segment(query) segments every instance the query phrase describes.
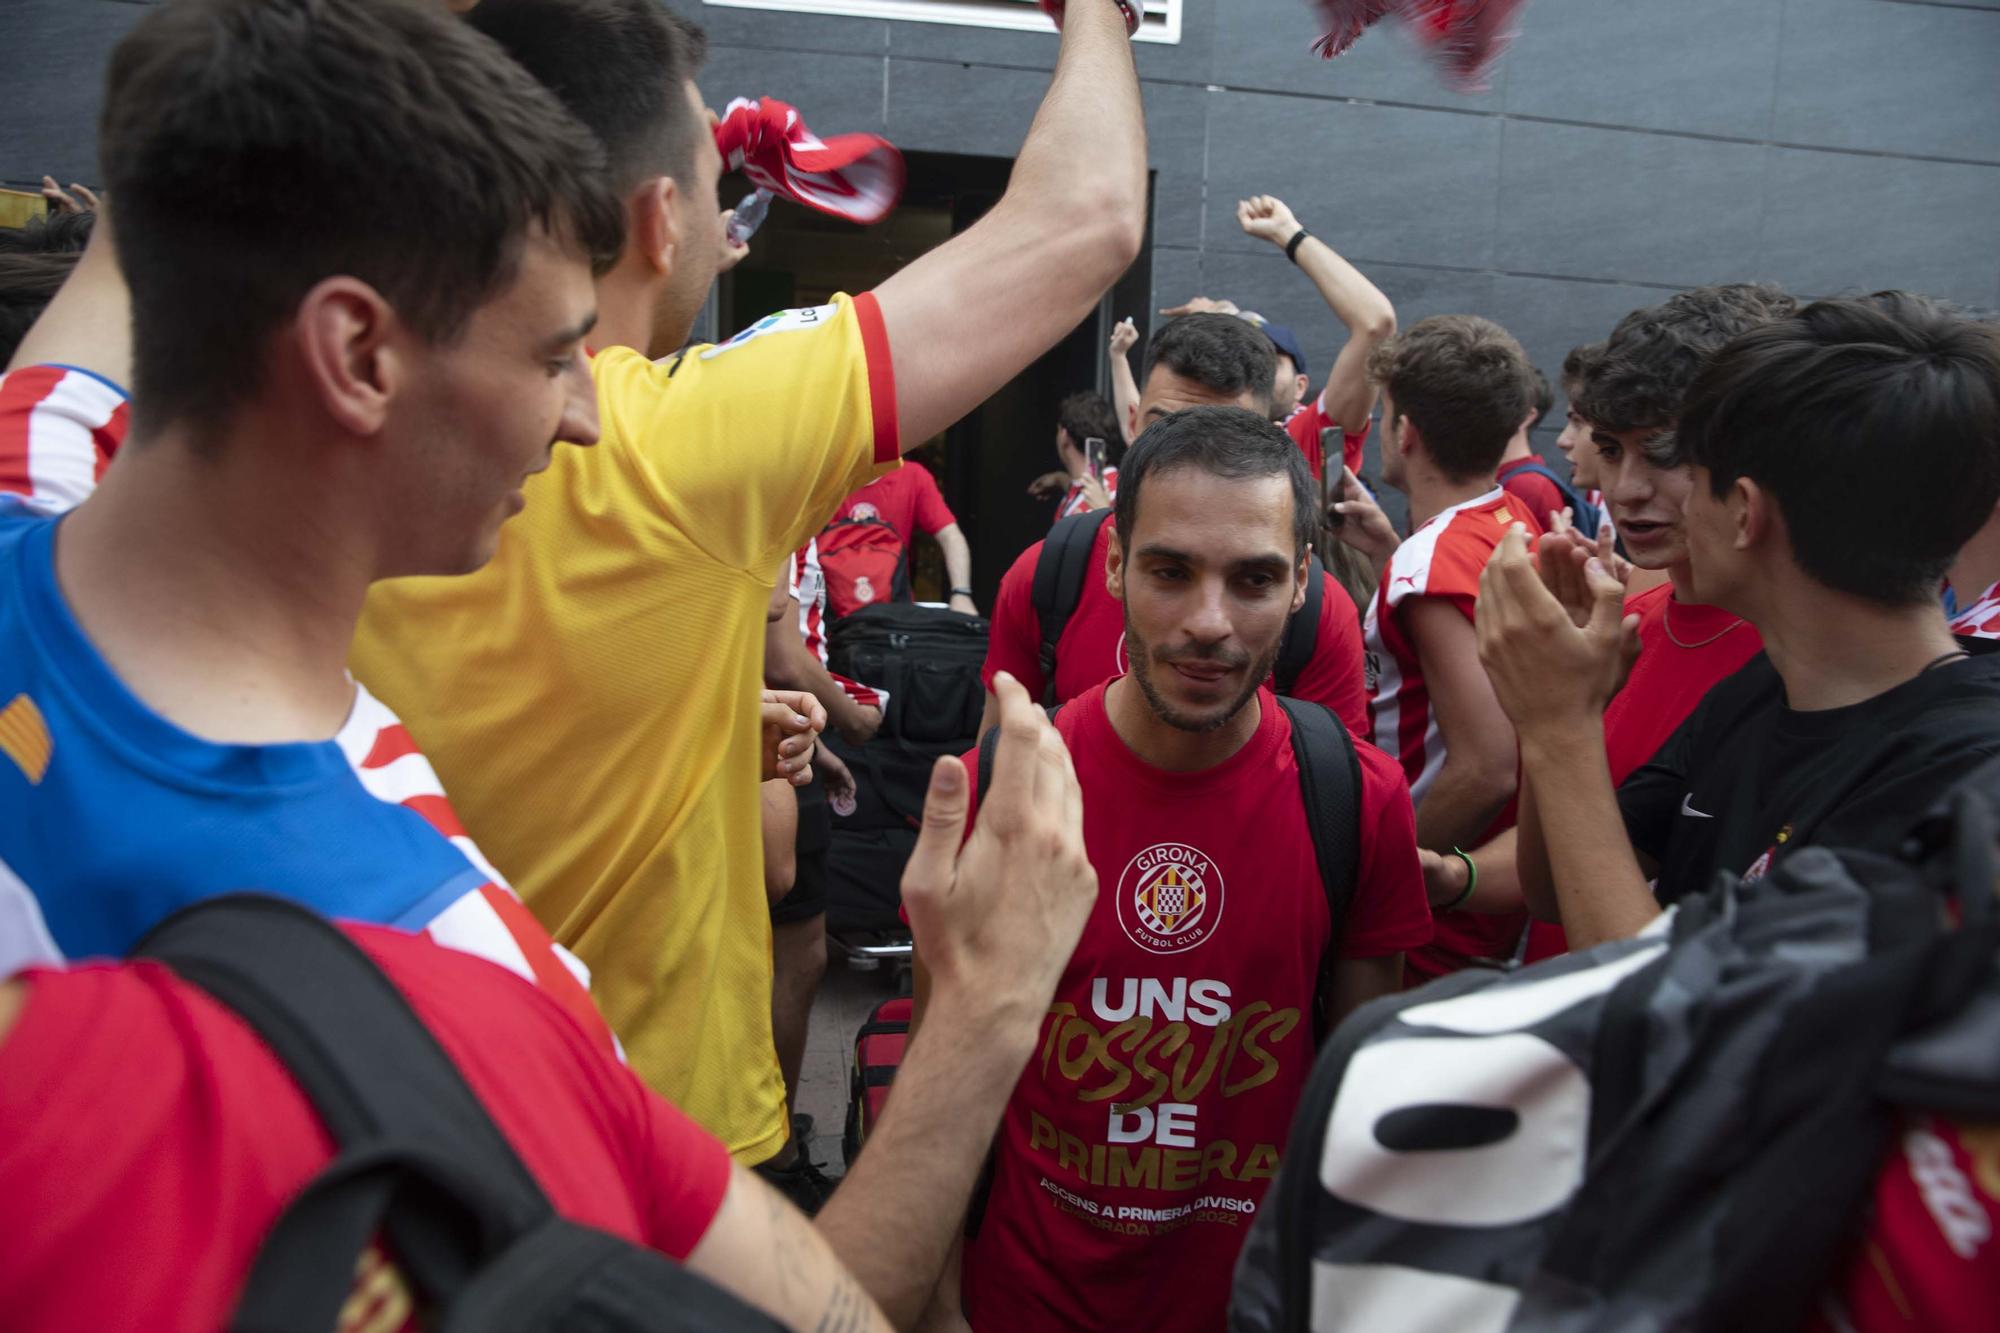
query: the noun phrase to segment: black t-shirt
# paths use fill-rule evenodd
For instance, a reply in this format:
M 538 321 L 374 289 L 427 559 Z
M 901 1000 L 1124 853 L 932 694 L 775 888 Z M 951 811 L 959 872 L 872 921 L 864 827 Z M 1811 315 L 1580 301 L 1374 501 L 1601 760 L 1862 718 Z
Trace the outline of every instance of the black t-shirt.
M 1719 869 L 1755 878 L 1798 845 L 1819 845 L 1890 853 L 1948 788 L 2000 751 L 2000 641 L 1959 640 L 1972 657 L 1950 661 L 1874 698 L 1843 708 L 1805 712 L 1787 708 L 1781 679 L 1765 654 L 1717 685 L 1648 763 L 1632 773 L 1618 790 L 1619 802 L 1632 843 L 1660 866 L 1656 893 L 1663 904 L 1708 887 Z

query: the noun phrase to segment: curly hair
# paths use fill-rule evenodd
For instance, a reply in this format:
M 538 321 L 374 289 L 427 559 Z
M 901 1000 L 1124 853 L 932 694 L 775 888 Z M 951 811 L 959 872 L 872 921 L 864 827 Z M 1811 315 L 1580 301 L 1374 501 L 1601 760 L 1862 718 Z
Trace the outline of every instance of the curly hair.
M 1646 430 L 1668 432 L 1679 417 L 1688 387 L 1718 350 L 1744 332 L 1792 315 L 1798 301 L 1773 285 L 1741 283 L 1698 287 L 1676 295 L 1660 305 L 1631 312 L 1620 321 L 1602 350 L 1586 362 L 1573 400 L 1578 413 L 1600 428 L 1616 433 Z

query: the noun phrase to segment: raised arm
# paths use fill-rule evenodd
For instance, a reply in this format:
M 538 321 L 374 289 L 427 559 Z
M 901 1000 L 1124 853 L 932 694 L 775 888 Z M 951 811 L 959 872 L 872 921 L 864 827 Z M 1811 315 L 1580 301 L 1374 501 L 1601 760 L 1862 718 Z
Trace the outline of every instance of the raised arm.
M 68 280 L 26 334 L 5 368 L 11 370 L 35 364 L 61 364 L 85 369 L 129 390 L 131 374 L 130 296 L 117 262 L 110 209 L 99 204 L 87 246 Z
M 1133 319 L 1128 317 L 1115 325 L 1109 342 L 1110 374 L 1113 392 L 1113 404 L 1125 445 L 1129 447 L 1137 439 L 1140 393 L 1129 355 L 1139 340 Z
M 1367 375 L 1367 360 L 1374 347 L 1396 331 L 1396 314 L 1388 297 L 1326 242 L 1308 232 L 1291 251 L 1292 258 L 1348 331 L 1348 339 L 1338 356 L 1321 393 L 1327 415 L 1350 434 L 1363 430 L 1371 415 L 1376 392 Z M 1238 202 L 1239 225 L 1247 232 L 1285 251 L 1304 229 L 1281 199 L 1266 195 Z
M 894 364 L 900 438 L 906 448 L 920 445 L 971 411 L 1075 328 L 1138 255 L 1146 222 L 1146 146 L 1138 84 L 1123 15 L 1113 0 L 1074 0 L 1067 8 L 1055 77 L 1019 154 L 1006 193 L 978 223 L 890 278 L 877 292 Z

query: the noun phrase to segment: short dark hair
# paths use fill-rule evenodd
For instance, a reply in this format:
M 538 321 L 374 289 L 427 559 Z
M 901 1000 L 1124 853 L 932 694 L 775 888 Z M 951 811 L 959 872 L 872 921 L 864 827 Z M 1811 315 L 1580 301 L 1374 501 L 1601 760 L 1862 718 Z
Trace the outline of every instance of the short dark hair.
M 1679 417 L 1688 387 L 1712 355 L 1734 338 L 1754 328 L 1788 316 L 1797 309 L 1797 301 L 1774 285 L 1741 283 L 1698 287 L 1679 293 L 1660 305 L 1633 311 L 1621 320 L 1599 356 L 1587 367 L 1575 397 L 1578 412 L 1596 426 L 1615 433 L 1643 430 L 1668 431 Z M 1675 466 L 1679 455 L 1669 435 L 1660 449 L 1647 451 L 1657 466 Z
M 79 253 L 84 249 L 93 230 L 96 215 L 93 210 L 48 213 L 31 217 L 19 227 L 0 227 L 0 253 L 19 254 Z
M 1820 301 L 1739 337 L 1713 356 L 1688 387 L 1677 433 L 1687 461 L 1708 471 L 1711 491 L 1721 497 L 1740 476 L 1751 479 L 1772 496 L 1785 519 L 1795 559 L 1809 576 L 1830 588 L 1881 603 L 1906 604 L 1932 599 L 1959 550 L 1993 514 L 2000 486 L 2000 331 L 1916 295 L 1889 291 L 1869 297 Z
M 1200 384 L 1216 393 L 1234 397 L 1249 391 L 1265 413 L 1271 411 L 1277 352 L 1274 344 L 1261 331 L 1237 316 L 1217 313 L 1197 313 L 1171 319 L 1154 332 L 1147 347 L 1141 389 L 1156 367 L 1164 364 L 1171 372 Z
M 538 224 L 603 265 L 622 250 L 624 213 L 603 179 L 602 150 L 523 69 L 437 4 L 410 0 L 173 0 L 148 14 L 120 43 L 111 58 L 99 144 L 107 187 L 120 216 L 118 250 L 133 304 L 134 410 L 148 425 L 182 417 L 217 418 L 255 390 L 264 377 L 268 337 L 316 282 L 344 273 L 373 285 L 419 335 L 438 343 L 457 337 L 476 309 L 513 280 L 530 228 Z M 421 192 L 423 207 L 398 204 L 389 194 L 401 188 Z
M 12 251 L 0 249 L 0 365 L 4 365 L 13 355 L 35 322 L 73 271 L 80 257 L 76 251 Z
M 1117 494 L 1114 500 L 1114 521 L 1121 544 L 1128 550 L 1144 485 L 1149 475 L 1192 468 L 1219 478 L 1234 480 L 1283 475 L 1289 479 L 1293 495 L 1294 556 L 1301 556 L 1317 538 L 1320 519 L 1316 485 L 1303 455 L 1285 431 L 1258 413 L 1238 407 L 1215 405 L 1187 409 L 1159 418 L 1136 439 L 1121 467 Z
M 1088 438 L 1099 438 L 1106 442 L 1107 450 L 1122 450 L 1123 436 L 1114 408 L 1099 394 L 1088 390 L 1067 395 L 1059 404 L 1058 425 L 1069 437 L 1074 446 L 1080 451 Z
M 1591 365 L 1604 351 L 1604 343 L 1591 343 L 1574 347 L 1565 357 L 1561 372 L 1561 384 L 1565 396 L 1571 400 L 1570 405 L 1582 414 L 1575 401 Z
M 696 116 L 685 97 L 685 84 L 696 77 L 707 55 L 707 37 L 700 27 L 665 8 L 658 0 L 483 0 L 466 16 L 467 23 L 496 40 L 605 145 L 612 187 L 622 196 L 644 178 L 665 174 L 684 181 L 692 171 L 697 135 L 710 132 L 706 119 Z
M 1529 369 L 1529 381 L 1528 385 L 1532 418 L 1529 423 L 1529 430 L 1537 428 L 1554 404 L 1554 395 L 1549 380 L 1540 368 L 1530 364 Z
M 1519 343 L 1500 325 L 1475 315 L 1432 315 L 1381 343 L 1369 354 L 1369 376 L 1392 396 L 1394 409 L 1418 426 L 1428 451 L 1446 475 L 1457 481 L 1493 472 L 1529 410 L 1529 362 Z

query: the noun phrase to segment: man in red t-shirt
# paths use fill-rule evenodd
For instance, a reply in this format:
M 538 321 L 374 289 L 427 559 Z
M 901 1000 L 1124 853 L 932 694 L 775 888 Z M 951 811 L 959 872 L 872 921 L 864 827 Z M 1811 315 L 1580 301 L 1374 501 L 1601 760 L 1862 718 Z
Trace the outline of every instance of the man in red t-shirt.
M 1772 287 L 1740 284 L 1692 289 L 1659 306 L 1636 311 L 1621 320 L 1610 340 L 1586 360 L 1574 391 L 1575 409 L 1588 424 L 1594 464 L 1633 566 L 1665 572 L 1670 580 L 1629 596 L 1624 611 L 1638 617 L 1639 656 L 1627 681 L 1604 711 L 1604 738 L 1613 787 L 1653 756 L 1713 686 L 1742 667 L 1763 648 L 1757 628 L 1734 614 L 1688 600 L 1690 571 L 1682 510 L 1694 483 L 1692 468 L 1676 456 L 1671 435 L 1688 387 L 1711 355 L 1743 332 L 1788 314 L 1797 303 Z M 1540 838 L 1511 829 L 1474 854 L 1479 880 L 1478 902 L 1487 909 L 1522 903 L 1520 855 L 1530 855 L 1529 872 L 1547 864 Z M 1467 869 L 1461 864 L 1426 863 L 1439 894 L 1463 882 Z M 1563 935 L 1553 929 L 1538 928 L 1531 961 L 1563 950 Z M 1616 568 L 1607 537 L 1596 544 L 1601 560 Z
M 1901 1124 L 1899 1137 L 1877 1176 L 1867 1230 L 1809 1333 L 1907 1333 L 1911 1330 L 1990 1330 L 1996 1326 L 1994 1295 L 2000 1284 L 2000 1125 L 1965 1123 L 1939 1116 L 1909 1115 Z
M 1238 318 L 1212 313 L 1182 316 L 1161 327 L 1148 349 L 1146 379 L 1137 410 L 1147 426 L 1175 410 L 1199 403 L 1229 404 L 1268 415 L 1269 342 Z M 1332 576 L 1324 574 L 1315 652 L 1291 689 L 1295 696 L 1331 707 L 1357 736 L 1365 734 L 1366 698 L 1358 612 L 1351 597 Z M 1057 643 L 1053 701 L 1062 703 L 1127 670 L 1125 619 L 1119 600 L 1101 578 L 1086 576 L 1079 597 Z M 1032 597 L 1035 572 L 1045 544 L 1038 542 L 1022 553 L 1003 578 L 992 615 L 989 651 L 982 675 L 989 688 L 997 672 L 1009 672 L 1039 698 L 1047 698 L 1048 681 L 1040 663 L 1041 621 Z M 1103 570 L 1112 537 L 1108 521 L 1097 533 L 1086 569 Z M 992 695 L 981 732 L 991 725 Z
M 0 1222 L 10 1239 L 0 1270 L 0 1306 L 20 1328 L 214 1329 L 226 1325 L 241 1283 L 266 1233 L 293 1196 L 330 1162 L 333 1142 L 299 1087 L 245 1022 L 158 963 L 30 970 L 0 987 L 0 1131 L 11 1151 L 0 1157 Z M 351 924 L 347 932 L 398 985 L 563 1216 L 657 1250 L 792 1323 L 808 1319 L 836 1282 L 852 1284 L 802 1216 L 762 1201 L 770 1189 L 732 1162 L 722 1145 L 596 1047 L 556 1003 L 498 966 L 387 928 Z M 371 1249 L 357 1273 L 354 1328 L 415 1327 L 413 1294 L 393 1264 Z M 805 1258 L 800 1299 L 765 1282 L 741 1259 L 783 1243 Z
M 1518 343 L 1496 324 L 1470 315 L 1428 318 L 1376 348 L 1369 370 L 1383 392 L 1383 479 L 1409 496 L 1412 535 L 1398 544 L 1380 511 L 1358 494 L 1343 507 L 1342 539 L 1386 564 L 1364 628 L 1372 686 L 1371 738 L 1400 761 L 1416 804 L 1418 844 L 1439 855 L 1477 845 L 1511 822 L 1516 775 L 1515 735 L 1477 660 L 1473 621 L 1481 571 L 1500 538 L 1516 523 L 1541 531 L 1526 505 L 1500 488 L 1494 476 L 1506 444 L 1528 412 L 1528 362 Z M 1472 913 L 1463 896 L 1432 893 L 1433 907 L 1440 909 L 1433 943 L 1409 957 L 1412 980 L 1426 980 L 1480 959 L 1507 959 L 1516 952 L 1526 920 L 1519 909 L 1499 916 Z
M 962 1292 L 965 1317 L 978 1333 L 1148 1329 L 1160 1333 L 1221 1328 L 1236 1254 L 1277 1162 L 1315 1053 L 1314 999 L 1323 981 L 1334 1018 L 1400 985 L 1402 954 L 1430 938 L 1405 784 L 1393 760 L 1359 744 L 1359 870 L 1344 921 L 1331 921 L 1284 712 L 1263 688 L 1288 615 L 1304 598 L 1305 555 L 1318 523 L 1315 488 L 1290 440 L 1260 415 L 1228 407 L 1181 412 L 1149 430 L 1128 455 L 1106 581 L 1123 606 L 1133 670 L 1070 701 L 1056 716 L 1083 790 L 1085 846 L 1099 879 L 1099 903 L 1058 987 L 1043 1039 L 1009 1102 L 996 1144 L 991 1192 L 964 1253 L 962 1282 L 939 1287 L 946 1307 Z M 919 950 L 919 1007 L 925 1006 L 925 955 Z
M 859 519 L 878 519 L 893 528 L 907 550 L 919 532 L 936 539 L 943 556 L 950 585 L 949 599 L 952 609 L 976 616 L 977 610 L 971 591 L 971 559 L 968 541 L 944 499 L 932 471 L 913 461 L 868 483 L 844 499 L 831 522 Z

